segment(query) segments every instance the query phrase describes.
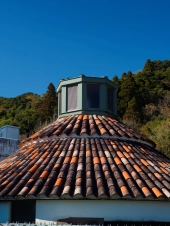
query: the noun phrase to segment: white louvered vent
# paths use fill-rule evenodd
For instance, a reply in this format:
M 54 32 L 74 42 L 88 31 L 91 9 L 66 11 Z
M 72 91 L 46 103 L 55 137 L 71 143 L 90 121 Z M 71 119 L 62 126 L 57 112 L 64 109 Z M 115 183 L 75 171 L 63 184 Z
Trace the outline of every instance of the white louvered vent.
M 77 90 L 78 86 L 77 84 L 73 84 L 75 85 L 67 86 L 67 111 L 69 111 L 76 110 L 77 108 Z

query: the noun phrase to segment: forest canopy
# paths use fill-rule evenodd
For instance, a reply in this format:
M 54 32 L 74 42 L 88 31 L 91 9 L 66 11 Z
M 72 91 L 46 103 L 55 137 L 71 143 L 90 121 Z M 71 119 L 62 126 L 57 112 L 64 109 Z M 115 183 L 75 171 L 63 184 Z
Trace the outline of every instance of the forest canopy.
M 119 87 L 117 95 L 118 97 L 118 116 L 120 120 L 142 133 L 155 142 L 158 150 L 160 150 L 166 155 L 170 156 L 170 61 L 168 60 L 161 61 L 159 60 L 152 61 L 148 59 L 145 64 L 143 68 L 140 72 L 134 74 L 131 72 L 123 73 L 121 79 L 114 75 L 112 81 L 117 83 Z
M 43 126 L 53 121 L 57 118 L 58 106 L 58 100 L 56 90 L 53 84 L 51 82 L 48 86 L 47 91 L 42 97 L 36 94 L 30 93 L 26 93 L 13 98 L 10 98 L 0 97 L 0 127 L 1 127 L 8 124 L 8 125 L 19 126 L 20 128 L 21 139 L 26 137 L 23 136 L 27 133 L 31 134 L 35 132 Z

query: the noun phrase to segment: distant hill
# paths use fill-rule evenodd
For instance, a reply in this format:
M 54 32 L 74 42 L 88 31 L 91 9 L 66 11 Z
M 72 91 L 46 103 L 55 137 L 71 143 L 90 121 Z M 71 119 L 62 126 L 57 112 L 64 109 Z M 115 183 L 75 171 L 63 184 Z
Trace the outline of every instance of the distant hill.
M 30 92 L 26 93 L 23 94 L 13 98 L 10 98 L 0 97 L 0 127 L 8 124 L 9 125 L 19 126 L 20 127 L 21 139 L 25 138 L 26 134 L 30 133 L 31 134 L 35 132 L 37 130 L 42 127 L 43 124 L 46 124 L 52 121 L 57 118 L 57 96 L 54 85 L 51 82 L 48 87 L 47 91 L 42 97 L 36 94 Z
M 137 73 L 133 74 L 132 72 L 123 73 L 121 79 L 114 75 L 113 81 L 119 84 L 118 95 L 118 116 L 123 122 L 136 129 L 150 138 L 157 144 L 157 148 L 166 154 L 170 156 L 170 61 L 168 60 L 161 61 L 159 60 L 152 61 L 148 59 L 145 64 L 143 69 Z

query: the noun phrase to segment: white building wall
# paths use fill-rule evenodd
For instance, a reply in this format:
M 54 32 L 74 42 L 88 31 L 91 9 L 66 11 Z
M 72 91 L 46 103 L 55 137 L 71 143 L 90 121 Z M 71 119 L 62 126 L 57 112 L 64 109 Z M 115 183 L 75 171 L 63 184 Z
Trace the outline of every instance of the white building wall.
M 3 223 L 10 222 L 11 208 L 11 204 L 10 202 L 6 202 L 0 201 L 0 223 Z
M 15 152 L 18 148 L 19 140 L 15 140 L 3 138 L 0 138 L 0 160 L 3 159 L 8 156 Z
M 0 154 L 0 161 L 1 161 L 7 157 L 5 156 L 1 156 Z
M 7 134 L 7 131 L 5 127 L 1 127 L 3 128 L 0 128 L 0 137 L 6 138 Z
M 51 200 L 36 200 L 36 223 L 45 222 L 55 222 L 59 219 L 71 217 L 85 217 L 104 218 L 104 221 L 155 221 L 170 222 L 170 202 L 154 201 L 135 201 L 105 200 Z
M 9 126 L 8 125 L 7 138 L 9 138 L 19 140 L 19 127 Z

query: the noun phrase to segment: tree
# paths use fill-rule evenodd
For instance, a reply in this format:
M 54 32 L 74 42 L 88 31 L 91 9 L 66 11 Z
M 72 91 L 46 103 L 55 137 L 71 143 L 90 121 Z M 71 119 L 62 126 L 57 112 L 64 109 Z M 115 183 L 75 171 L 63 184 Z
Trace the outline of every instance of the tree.
M 147 59 L 146 63 L 145 63 L 143 71 L 144 69 L 144 71 L 153 72 L 154 70 L 154 66 L 153 61 L 152 63 L 150 59 Z
M 139 103 L 138 105 L 136 99 L 134 96 L 131 100 L 130 102 L 129 100 L 128 106 L 125 113 L 123 117 L 123 119 L 129 120 L 130 118 L 133 121 L 140 122 L 141 120 L 141 113 L 140 109 L 141 110 L 139 106 Z
M 126 109 L 128 106 L 128 102 L 134 97 L 136 97 L 137 89 L 136 83 L 133 75 L 130 71 L 126 74 L 124 72 L 124 77 L 120 83 L 119 91 L 118 96 L 118 113 L 121 118 L 123 118 L 123 116 L 125 113 Z
M 48 86 L 47 92 L 46 92 L 41 100 L 37 103 L 37 107 L 40 113 L 41 117 L 41 121 L 44 122 L 46 120 L 50 121 L 50 120 L 53 116 L 55 114 L 57 115 L 58 104 L 58 100 L 55 87 L 54 86 L 51 82 Z
M 112 82 L 116 83 L 117 85 L 119 81 L 119 80 L 117 75 L 114 75 L 113 79 L 112 77 Z

